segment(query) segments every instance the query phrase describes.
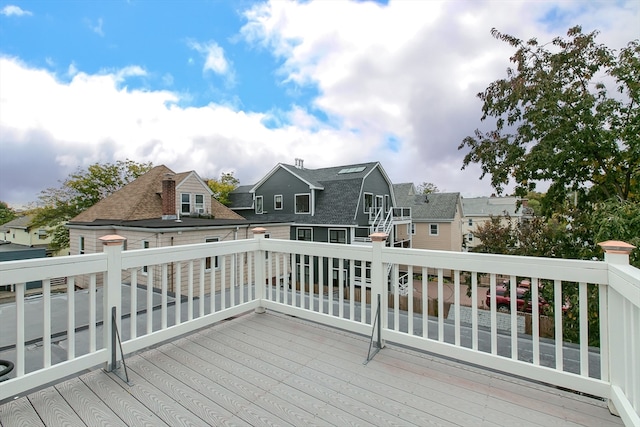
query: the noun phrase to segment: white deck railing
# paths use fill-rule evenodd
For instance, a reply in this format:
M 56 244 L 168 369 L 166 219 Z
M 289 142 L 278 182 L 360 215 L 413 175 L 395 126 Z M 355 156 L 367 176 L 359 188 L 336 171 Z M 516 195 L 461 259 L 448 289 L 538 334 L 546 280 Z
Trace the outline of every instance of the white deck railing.
M 628 426 L 640 421 L 640 271 L 628 265 L 628 255 L 607 254 L 604 262 L 538 258 L 391 248 L 374 238 L 372 246 L 345 245 L 265 239 L 258 232 L 255 239 L 139 250 L 121 251 L 121 239 L 105 240 L 105 253 L 0 263 L 0 286 L 15 284 L 16 304 L 4 307 L 0 335 L 0 359 L 10 359 L 17 367 L 8 380 L 0 383 L 0 401 L 100 364 L 110 368 L 121 359 L 112 324 L 117 326 L 125 355 L 251 310 L 273 310 L 374 337 L 374 323 L 380 326 L 381 345 L 388 341 L 608 399 Z M 531 282 L 531 301 L 538 301 L 538 293 L 546 293 L 549 307 L 533 304 L 529 317 L 516 312 L 515 283 L 525 277 Z M 513 284 L 510 314 L 496 311 L 496 283 L 505 279 Z M 26 282 L 42 280 L 42 298 L 24 299 Z M 51 278 L 67 277 L 67 294 L 51 295 Z M 401 296 L 397 283 L 402 274 L 410 278 L 407 297 Z M 562 314 L 568 300 L 572 308 L 560 316 L 542 316 L 548 311 Z M 489 290 L 490 310 L 484 303 L 485 288 Z M 65 349 L 66 360 L 55 359 Z M 391 280 L 386 279 L 389 264 L 392 268 Z M 376 301 L 380 295 L 379 323 Z M 34 316 L 41 320 L 34 329 Z M 115 322 L 111 321 L 111 312 L 115 309 Z M 80 283 L 84 290 L 73 292 Z M 526 316 L 528 327 L 521 329 Z

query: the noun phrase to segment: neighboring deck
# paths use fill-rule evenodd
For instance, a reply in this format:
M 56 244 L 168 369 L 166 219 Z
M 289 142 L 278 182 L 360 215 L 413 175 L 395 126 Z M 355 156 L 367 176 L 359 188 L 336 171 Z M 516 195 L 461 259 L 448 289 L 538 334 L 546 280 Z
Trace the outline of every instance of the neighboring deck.
M 112 373 L 95 370 L 0 406 L 0 426 L 47 426 L 80 425 L 95 426 L 262 425 L 325 426 L 368 425 L 525 426 L 575 425 L 592 426 L 624 425 L 620 419 L 609 414 L 605 402 L 390 345 L 378 353 L 367 365 L 363 364 L 369 349 L 369 338 L 282 315 L 269 312 L 265 314 L 250 314 L 221 323 L 126 359 L 131 387 Z

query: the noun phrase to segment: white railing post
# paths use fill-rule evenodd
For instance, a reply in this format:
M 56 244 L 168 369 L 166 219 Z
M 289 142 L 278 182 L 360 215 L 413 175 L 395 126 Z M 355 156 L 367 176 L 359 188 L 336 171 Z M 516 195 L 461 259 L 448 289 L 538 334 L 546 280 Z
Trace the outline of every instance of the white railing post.
M 637 366 L 638 361 L 633 354 L 628 354 L 630 347 L 629 342 L 639 338 L 630 335 L 634 329 L 628 320 L 634 316 L 626 311 L 624 297 L 608 286 L 607 301 L 608 328 L 606 342 L 608 348 L 604 348 L 601 341 L 601 354 L 605 351 L 609 362 L 609 376 L 611 388 L 608 404 L 610 410 L 614 415 L 628 416 L 633 409 L 625 408 L 630 403 L 624 399 L 620 400 L 620 394 L 633 393 L 628 387 L 629 377 L 629 369 L 634 370 L 632 366 Z M 629 256 L 634 246 L 621 241 L 606 241 L 599 244 L 605 252 L 604 261 L 610 265 L 624 266 L 629 265 Z M 609 268 L 608 283 L 612 282 L 612 272 Z M 639 419 L 636 412 L 636 421 Z
M 387 289 L 388 275 L 387 268 L 384 266 L 382 258 L 382 250 L 385 246 L 385 243 L 388 236 L 386 233 L 374 233 L 369 236 L 372 241 L 371 285 L 371 308 L 372 324 L 377 321 L 375 319 L 378 303 L 380 300 L 380 309 L 378 323 L 377 337 L 380 349 L 384 347 L 383 331 L 388 327 L 388 294 Z
M 266 284 L 265 267 L 265 250 L 259 249 L 254 256 L 255 264 L 255 284 L 256 298 L 259 299 L 261 305 L 255 309 L 255 313 L 265 313 L 265 308 L 262 304 L 262 301 L 265 297 Z M 261 227 L 257 227 L 252 229 L 254 236 L 254 238 L 264 242 L 265 238 L 266 229 Z
M 103 345 L 108 350 L 109 360 L 106 364 L 105 369 L 109 371 L 116 369 L 115 363 L 122 358 L 118 353 L 117 343 L 115 341 L 115 331 L 112 325 L 112 313 L 115 307 L 115 317 L 117 330 L 121 331 L 121 326 L 122 306 L 121 302 L 122 274 L 122 252 L 123 242 L 127 239 L 118 235 L 109 235 L 99 238 L 104 244 L 103 250 L 107 255 L 107 270 L 105 274 L 103 286 Z

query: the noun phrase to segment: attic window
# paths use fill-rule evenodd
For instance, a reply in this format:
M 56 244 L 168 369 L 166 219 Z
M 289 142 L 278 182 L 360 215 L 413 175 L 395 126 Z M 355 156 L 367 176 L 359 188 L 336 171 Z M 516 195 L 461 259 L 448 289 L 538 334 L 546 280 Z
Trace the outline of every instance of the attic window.
M 367 168 L 363 166 L 360 167 L 357 167 L 345 168 L 339 171 L 338 174 L 343 174 L 356 173 L 364 171 Z

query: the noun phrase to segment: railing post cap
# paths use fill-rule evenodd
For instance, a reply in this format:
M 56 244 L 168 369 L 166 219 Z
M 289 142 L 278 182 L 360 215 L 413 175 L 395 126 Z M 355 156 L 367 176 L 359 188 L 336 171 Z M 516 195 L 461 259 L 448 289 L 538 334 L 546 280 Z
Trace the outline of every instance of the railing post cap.
M 372 233 L 369 237 L 371 238 L 372 242 L 381 242 L 386 240 L 388 236 L 388 234 L 380 232 L 375 232 L 377 233 Z
M 609 240 L 604 242 L 598 243 L 606 253 L 615 254 L 630 254 L 633 249 L 636 247 L 626 242 L 620 241 Z
M 255 234 L 265 234 L 267 230 L 266 228 L 262 227 L 257 227 L 250 230 Z
M 105 246 L 110 246 L 121 245 L 126 239 L 127 238 L 117 235 L 113 234 L 115 235 L 107 235 L 99 238 L 100 242 L 101 240 Z

